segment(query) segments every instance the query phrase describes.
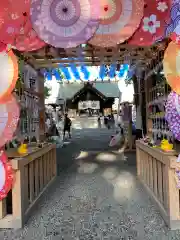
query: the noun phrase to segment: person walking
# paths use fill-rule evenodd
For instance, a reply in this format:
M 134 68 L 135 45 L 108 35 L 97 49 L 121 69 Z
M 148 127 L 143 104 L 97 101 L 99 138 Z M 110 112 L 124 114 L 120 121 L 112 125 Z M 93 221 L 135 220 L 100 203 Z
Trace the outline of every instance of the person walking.
M 64 125 L 64 132 L 63 136 L 65 139 L 65 135 L 67 131 L 70 139 L 71 137 L 71 125 L 72 123 L 69 117 L 68 118 L 68 114 L 65 114 Z
M 99 115 L 98 120 L 98 128 L 101 128 L 101 119 Z

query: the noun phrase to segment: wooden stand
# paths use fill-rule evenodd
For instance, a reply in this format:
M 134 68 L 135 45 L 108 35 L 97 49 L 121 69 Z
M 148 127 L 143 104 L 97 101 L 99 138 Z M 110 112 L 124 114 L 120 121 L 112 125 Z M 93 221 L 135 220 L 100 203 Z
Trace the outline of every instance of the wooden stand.
M 145 144 L 141 141 L 136 141 L 136 150 L 137 170 L 137 174 L 139 179 L 143 185 L 148 194 L 156 205 L 167 225 L 173 230 L 180 229 L 180 208 L 179 195 L 180 191 L 177 187 L 177 182 L 175 176 L 176 176 L 175 171 L 176 168 L 179 168 L 179 163 L 177 163 L 177 157 L 175 156 L 176 152 L 175 151 L 165 152 L 159 149 L 153 148 Z
M 18 153 L 9 152 L 9 156 L 10 158 L 17 156 L 11 160 L 12 166 L 15 172 L 15 181 L 12 190 L 11 196 L 12 202 L 7 202 L 7 198 L 0 202 L 0 228 L 22 228 L 29 217 L 32 210 L 36 207 L 39 200 L 48 187 L 50 186 L 56 177 L 57 173 L 56 172 L 57 167 L 56 164 L 56 146 L 52 144 L 47 144 L 42 148 L 31 148 L 29 153 L 22 157 L 16 155 Z M 10 204 L 12 206 L 8 206 L 12 209 L 12 214 L 7 214 L 7 204 Z

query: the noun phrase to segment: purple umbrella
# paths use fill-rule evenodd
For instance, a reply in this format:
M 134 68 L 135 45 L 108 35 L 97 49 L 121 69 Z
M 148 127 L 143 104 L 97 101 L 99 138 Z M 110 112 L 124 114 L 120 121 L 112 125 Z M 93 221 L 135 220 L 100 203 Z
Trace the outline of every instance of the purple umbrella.
M 99 24 L 100 6 L 97 0 L 32 0 L 31 7 L 31 19 L 33 27 L 40 38 L 48 44 L 58 48 L 70 48 L 75 47 L 86 42 L 93 36 L 97 29 Z
M 169 127 L 171 131 L 174 135 L 175 138 L 179 141 L 180 141 L 180 95 L 179 95 L 172 91 L 169 95 L 167 100 L 166 107 L 166 112 L 165 117 L 168 123 Z

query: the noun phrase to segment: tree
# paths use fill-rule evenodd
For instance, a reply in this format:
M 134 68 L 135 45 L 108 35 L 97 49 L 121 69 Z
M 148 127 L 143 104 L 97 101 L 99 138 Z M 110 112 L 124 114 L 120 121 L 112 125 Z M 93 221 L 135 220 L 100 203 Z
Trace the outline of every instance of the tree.
M 50 95 L 51 89 L 51 88 L 47 86 L 44 86 L 44 98 L 47 99 L 51 94 Z M 47 80 L 43 81 L 46 82 L 46 81 Z
M 44 86 L 44 96 L 46 100 L 51 94 L 51 87 L 47 86 Z M 57 70 L 60 75 L 60 77 L 63 81 L 64 77 L 64 76 L 59 68 Z M 46 79 L 45 78 L 44 83 L 46 83 Z

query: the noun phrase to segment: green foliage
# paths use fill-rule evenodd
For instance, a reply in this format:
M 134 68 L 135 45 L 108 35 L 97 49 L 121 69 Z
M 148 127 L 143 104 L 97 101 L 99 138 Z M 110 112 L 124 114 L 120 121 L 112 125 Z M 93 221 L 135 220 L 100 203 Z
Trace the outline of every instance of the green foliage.
M 18 58 L 18 78 L 16 84 L 16 89 L 21 89 L 22 88 L 23 80 L 23 70 L 24 60 L 20 58 Z
M 44 87 L 44 96 L 46 100 L 49 96 L 50 98 L 51 92 L 50 94 L 51 90 L 51 87 L 45 86 Z M 64 79 L 64 76 L 59 68 L 57 69 L 60 75 L 61 79 Z M 43 81 L 46 82 L 46 81 L 47 80 Z
M 126 78 L 125 81 L 126 86 L 131 85 L 129 84 L 133 84 L 133 79 L 131 78 Z
M 59 67 L 57 70 L 59 72 L 61 79 L 65 79 L 64 75 L 63 74 L 60 69 Z
M 49 96 L 50 98 L 51 93 L 50 95 L 51 89 L 52 88 L 45 86 L 44 87 L 44 97 L 46 100 Z M 45 81 L 46 83 L 46 80 Z

